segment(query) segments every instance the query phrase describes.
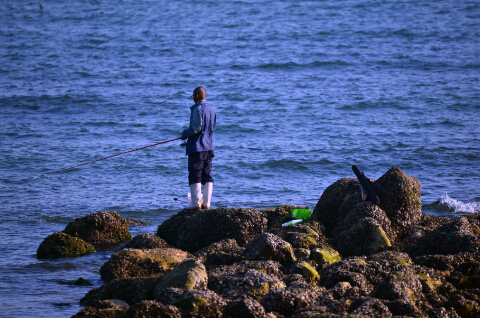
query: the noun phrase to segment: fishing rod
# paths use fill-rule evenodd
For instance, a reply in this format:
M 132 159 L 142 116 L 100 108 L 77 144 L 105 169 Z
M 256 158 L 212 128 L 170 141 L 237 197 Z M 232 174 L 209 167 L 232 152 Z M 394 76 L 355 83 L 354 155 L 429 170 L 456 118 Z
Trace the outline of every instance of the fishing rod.
M 169 140 L 160 142 L 150 145 L 131 150 L 116 154 L 106 157 L 81 164 L 67 168 L 53 172 L 25 182 L 20 183 L 20 184 L 24 184 L 28 183 L 45 178 L 49 177 L 49 176 L 63 172 L 77 168 L 100 161 L 118 156 L 136 151 L 163 144 L 177 140 L 181 139 L 181 137 Z

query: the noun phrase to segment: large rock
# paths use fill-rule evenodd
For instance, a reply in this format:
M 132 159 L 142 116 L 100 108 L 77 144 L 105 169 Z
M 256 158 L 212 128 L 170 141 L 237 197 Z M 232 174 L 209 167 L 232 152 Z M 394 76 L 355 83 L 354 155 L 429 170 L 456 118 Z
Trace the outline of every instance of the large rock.
M 272 260 L 277 261 L 284 265 L 291 264 L 297 260 L 290 244 L 279 237 L 271 233 L 266 233 L 257 236 L 251 241 L 247 245 L 244 252 L 245 259 L 250 260 Z
M 153 300 L 144 300 L 136 303 L 127 310 L 122 318 L 127 317 L 148 317 L 171 318 L 182 318 L 181 312 L 178 308 L 172 305 L 168 306 Z
M 274 232 L 284 240 L 291 244 L 293 248 L 301 248 L 312 249 L 316 247 L 328 247 L 329 245 L 326 238 L 323 234 L 321 227 L 319 223 L 311 220 L 304 223 L 283 227 Z
M 296 311 L 304 309 L 309 309 L 320 302 L 324 303 L 321 305 L 328 304 L 333 305 L 333 297 L 322 287 L 311 286 L 308 284 L 296 284 L 285 289 L 268 292 L 261 300 L 261 303 L 267 312 L 277 312 L 285 316 L 291 316 Z
M 121 215 L 116 212 L 110 211 L 102 211 L 100 212 L 91 214 L 81 218 L 77 218 L 75 221 L 68 224 L 63 232 L 72 236 L 80 238 L 92 244 L 110 244 L 122 242 L 131 239 L 131 235 L 128 228 L 128 223 Z
M 226 301 L 220 296 L 214 292 L 209 290 L 188 290 L 176 288 L 168 288 L 163 290 L 157 296 L 156 300 L 167 305 L 172 305 L 180 309 L 182 313 L 182 317 L 210 317 L 214 318 L 218 317 L 222 317 L 222 313 L 226 305 Z
M 314 210 L 312 216 L 319 220 L 325 227 L 325 234 L 329 237 L 332 231 L 345 216 L 340 214 L 339 211 L 341 206 L 346 199 L 357 194 L 360 190 L 360 182 L 355 178 L 342 178 L 326 188 L 316 205 Z
M 378 252 L 392 245 L 385 232 L 378 222 L 374 218 L 366 217 L 359 220 L 351 227 L 341 232 L 330 241 L 332 245 L 338 252 L 344 256 L 361 255 L 370 255 Z
M 207 273 L 205 267 L 199 260 L 187 259 L 177 266 L 165 274 L 155 288 L 154 292 L 154 296 L 157 295 L 161 291 L 167 288 L 180 288 L 188 290 L 193 289 L 202 289 L 207 287 L 208 278 Z
M 125 249 L 129 248 L 138 249 L 149 249 L 169 247 L 167 243 L 162 239 L 157 236 L 150 233 L 142 233 L 144 234 L 137 235 L 124 246 Z
M 95 288 L 91 290 L 82 298 L 80 303 L 85 306 L 92 306 L 95 302 L 99 300 L 118 299 L 124 301 L 130 305 L 132 305 L 139 301 L 153 299 L 153 291 L 160 278 L 150 277 L 141 277 L 137 278 L 118 279 L 105 284 L 98 288 Z
M 224 317 L 229 318 L 266 318 L 265 310 L 261 304 L 257 301 L 251 298 L 247 297 L 242 297 L 242 298 L 228 302 L 224 312 Z
M 243 261 L 230 266 L 225 266 L 214 268 L 208 271 L 208 289 L 212 290 L 224 297 L 232 300 L 240 297 L 247 296 L 256 299 L 263 296 L 266 293 L 272 290 L 279 290 L 287 287 L 281 279 L 283 275 L 281 263 L 272 261 Z
M 194 253 L 200 249 L 225 239 L 235 239 L 240 246 L 243 246 L 257 235 L 262 233 L 266 230 L 268 221 L 265 213 L 261 211 L 253 209 L 231 208 L 221 208 L 210 210 L 183 210 L 162 223 L 158 228 L 157 235 L 162 238 L 169 244 L 181 249 Z
M 402 170 L 397 167 L 392 167 L 382 176 L 374 182 L 373 187 L 376 194 L 380 200 L 380 208 L 385 211 L 392 224 L 393 229 L 401 235 L 405 230 L 419 222 L 422 214 L 420 197 L 421 195 L 421 185 L 417 178 L 406 175 Z
M 202 259 L 205 265 L 231 265 L 244 259 L 243 254 L 245 248 L 238 245 L 235 239 L 228 239 L 215 243 L 214 243 L 205 248 L 201 249 L 195 253 L 196 256 Z
M 465 252 L 475 253 L 479 251 L 480 243 L 480 229 L 477 222 L 474 220 L 469 220 L 463 216 L 455 219 L 431 232 L 427 233 L 416 241 L 405 248 L 408 253 L 415 256 L 423 255 L 444 254 L 442 255 L 455 254 Z
M 378 207 L 369 210 L 362 207 L 361 212 L 368 215 L 363 215 L 375 219 L 391 239 L 395 239 L 403 235 L 409 227 L 413 226 L 421 220 L 421 200 L 420 202 L 421 189 L 420 182 L 415 178 L 407 175 L 397 167 L 393 167 L 381 177 L 372 183 L 375 193 L 379 199 Z M 359 205 L 374 204 L 361 202 L 360 184 L 357 179 L 343 178 L 326 188 L 318 202 L 312 215 L 321 222 L 325 227 L 325 234 L 329 237 L 343 231 L 349 225 L 344 222 L 351 223 L 348 219 L 348 215 Z M 355 221 L 355 217 L 351 217 L 351 220 Z M 352 213 L 357 214 L 358 211 Z M 388 220 L 390 224 L 387 226 Z
M 42 242 L 37 250 L 37 258 L 49 258 L 67 256 L 75 255 L 79 255 L 87 253 L 95 252 L 94 246 L 77 237 L 73 237 L 67 234 L 59 232 L 57 232 L 47 237 L 43 242 Z
M 109 282 L 115 279 L 121 278 L 154 276 L 164 273 L 187 258 L 192 257 L 189 253 L 173 248 L 158 248 L 156 249 L 147 250 L 129 249 L 124 249 L 114 253 L 108 261 L 101 267 L 100 271 L 102 279 L 106 282 Z

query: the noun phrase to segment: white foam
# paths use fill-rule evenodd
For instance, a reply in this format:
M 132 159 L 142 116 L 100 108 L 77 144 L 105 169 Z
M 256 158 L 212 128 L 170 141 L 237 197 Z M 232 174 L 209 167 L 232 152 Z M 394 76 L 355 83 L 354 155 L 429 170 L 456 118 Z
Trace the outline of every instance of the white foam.
M 462 212 L 463 213 L 480 213 L 480 202 L 469 202 L 465 203 L 461 201 L 459 201 L 449 197 L 447 193 L 446 193 L 441 197 L 440 202 L 440 204 L 446 205 L 456 213 Z

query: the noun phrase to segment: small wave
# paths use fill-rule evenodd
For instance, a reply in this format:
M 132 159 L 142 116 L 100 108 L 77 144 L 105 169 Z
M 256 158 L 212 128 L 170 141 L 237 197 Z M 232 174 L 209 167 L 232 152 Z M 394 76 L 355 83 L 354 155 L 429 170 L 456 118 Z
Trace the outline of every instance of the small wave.
M 454 213 L 470 213 L 474 214 L 480 212 L 480 202 L 469 202 L 465 203 L 461 201 L 459 201 L 449 197 L 447 193 L 446 193 L 441 197 L 440 202 L 440 204 L 446 206 L 450 209 L 454 211 Z

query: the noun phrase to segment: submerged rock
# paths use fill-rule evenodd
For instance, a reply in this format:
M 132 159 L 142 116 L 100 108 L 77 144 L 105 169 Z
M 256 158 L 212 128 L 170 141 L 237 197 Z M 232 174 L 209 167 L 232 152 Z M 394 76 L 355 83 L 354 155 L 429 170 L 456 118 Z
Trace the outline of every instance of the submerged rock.
M 174 248 L 157 248 L 155 249 L 146 250 L 132 249 L 124 249 L 119 251 L 112 255 L 110 259 L 101 267 L 100 272 L 102 278 L 106 283 L 119 278 L 140 277 L 153 276 L 162 274 L 187 258 L 192 256 L 188 253 Z
M 181 249 L 194 253 L 200 249 L 225 239 L 235 239 L 240 246 L 243 246 L 257 235 L 262 233 L 266 230 L 268 221 L 264 212 L 255 209 L 235 208 L 221 208 L 210 210 L 184 210 L 174 215 L 162 223 L 158 228 L 157 235 L 163 239 L 169 244 Z
M 68 224 L 63 232 L 72 236 L 80 238 L 92 244 L 110 244 L 122 242 L 131 239 L 131 236 L 128 227 L 128 223 L 121 215 L 116 212 L 110 211 L 102 211 L 100 212 L 94 213 L 81 218 L 77 218 L 75 221 Z
M 37 258 L 50 258 L 66 256 L 79 255 L 87 253 L 95 252 L 94 246 L 77 237 L 73 237 L 67 234 L 59 232 L 50 235 L 42 242 L 37 250 Z

